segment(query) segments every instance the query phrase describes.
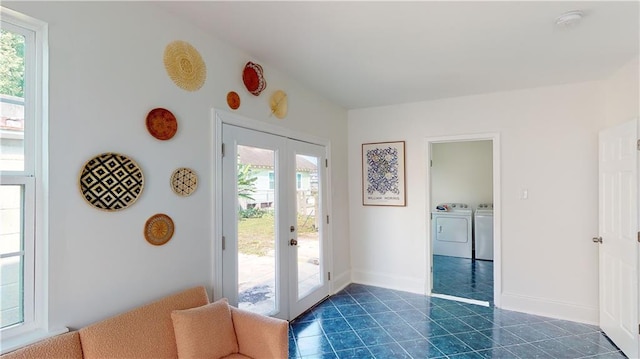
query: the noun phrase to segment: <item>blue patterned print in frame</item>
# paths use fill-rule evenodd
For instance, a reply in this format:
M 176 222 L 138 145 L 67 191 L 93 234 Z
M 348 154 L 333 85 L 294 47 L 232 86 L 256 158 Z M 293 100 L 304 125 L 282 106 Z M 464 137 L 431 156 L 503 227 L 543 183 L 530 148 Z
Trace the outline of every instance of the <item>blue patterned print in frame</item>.
M 406 206 L 405 183 L 405 141 L 391 142 L 368 143 L 362 144 L 363 184 L 363 205 L 382 206 Z

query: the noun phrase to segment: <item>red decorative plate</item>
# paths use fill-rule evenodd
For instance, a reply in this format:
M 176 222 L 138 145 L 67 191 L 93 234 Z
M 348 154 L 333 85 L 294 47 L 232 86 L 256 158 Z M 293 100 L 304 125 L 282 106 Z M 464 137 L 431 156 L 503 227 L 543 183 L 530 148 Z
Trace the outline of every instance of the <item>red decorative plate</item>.
M 267 85 L 263 75 L 263 70 L 261 66 L 252 62 L 247 62 L 243 71 L 243 81 L 248 91 L 257 97 L 265 89 Z
M 173 137 L 177 131 L 177 127 L 178 127 L 176 118 L 170 111 L 163 108 L 155 108 L 149 112 L 146 118 L 146 127 L 152 136 L 160 140 L 167 140 Z

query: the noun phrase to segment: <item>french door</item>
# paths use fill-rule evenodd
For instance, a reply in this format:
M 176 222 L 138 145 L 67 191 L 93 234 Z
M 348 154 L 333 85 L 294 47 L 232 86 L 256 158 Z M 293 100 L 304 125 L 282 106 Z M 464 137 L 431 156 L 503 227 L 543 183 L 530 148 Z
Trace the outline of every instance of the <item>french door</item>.
M 327 259 L 327 240 L 325 224 L 326 168 L 325 164 L 326 150 L 321 146 L 223 123 L 222 134 L 224 149 L 222 164 L 222 193 L 223 270 L 222 281 L 223 296 L 229 299 L 231 304 L 254 312 L 289 320 L 294 318 L 321 300 L 329 294 Z

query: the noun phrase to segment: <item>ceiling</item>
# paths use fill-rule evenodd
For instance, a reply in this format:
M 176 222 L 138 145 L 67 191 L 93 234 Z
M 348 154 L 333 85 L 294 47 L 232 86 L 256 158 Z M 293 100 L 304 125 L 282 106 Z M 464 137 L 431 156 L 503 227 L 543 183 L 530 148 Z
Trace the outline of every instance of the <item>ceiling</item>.
M 247 53 L 253 60 L 283 72 L 335 103 L 349 109 L 388 105 L 491 92 L 603 79 L 638 54 L 639 42 L 639 2 L 513 1 L 469 1 L 465 2 L 435 1 L 390 2 L 338 1 L 281 1 L 273 2 L 251 1 L 157 2 L 179 16 L 184 16 L 212 35 Z M 571 10 L 581 10 L 584 14 L 582 21 L 575 26 L 557 27 L 554 20 L 561 14 Z

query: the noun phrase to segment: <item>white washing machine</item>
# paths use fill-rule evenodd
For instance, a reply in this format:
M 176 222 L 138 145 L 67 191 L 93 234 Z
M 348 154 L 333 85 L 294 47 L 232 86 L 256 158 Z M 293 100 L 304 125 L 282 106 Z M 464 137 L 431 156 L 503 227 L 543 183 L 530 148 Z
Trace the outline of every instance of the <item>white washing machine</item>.
M 459 203 L 444 203 L 437 206 L 432 213 L 432 232 L 433 254 L 438 255 L 450 256 L 468 258 L 472 258 L 472 211 L 467 204 Z
M 493 260 L 493 204 L 480 204 L 475 211 L 474 220 L 475 257 L 476 259 L 487 260 Z

